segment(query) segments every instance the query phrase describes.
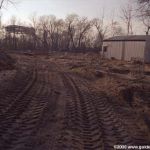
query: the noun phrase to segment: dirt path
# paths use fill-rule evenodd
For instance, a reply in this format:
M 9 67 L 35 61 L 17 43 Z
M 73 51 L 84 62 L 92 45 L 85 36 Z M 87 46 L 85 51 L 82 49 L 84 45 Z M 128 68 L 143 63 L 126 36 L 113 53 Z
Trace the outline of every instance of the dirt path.
M 113 105 L 109 100 L 106 94 L 102 92 L 94 93 L 90 86 L 81 80 L 77 78 L 70 75 L 63 75 L 63 79 L 65 87 L 68 88 L 68 94 L 70 98 L 67 102 L 65 112 L 64 127 L 61 140 L 61 146 L 57 149 L 78 149 L 95 150 L 104 149 L 108 150 L 113 149 L 113 145 L 145 145 L 149 143 L 146 133 L 141 132 L 139 128 L 135 124 L 133 114 L 128 114 L 126 111 L 121 114 L 117 112 L 119 107 Z
M 123 106 L 118 106 L 111 102 L 111 98 L 107 96 L 107 93 L 99 92 L 94 91 L 88 82 L 74 75 L 64 72 L 62 68 L 58 68 L 56 64 L 49 63 L 39 60 L 28 63 L 30 64 L 26 66 L 24 70 L 19 69 L 13 81 L 0 89 L 0 150 L 59 150 L 112 150 L 114 145 L 146 145 L 150 143 L 148 140 L 147 134 L 139 129 L 134 119 L 134 114 L 129 114 L 125 111 Z

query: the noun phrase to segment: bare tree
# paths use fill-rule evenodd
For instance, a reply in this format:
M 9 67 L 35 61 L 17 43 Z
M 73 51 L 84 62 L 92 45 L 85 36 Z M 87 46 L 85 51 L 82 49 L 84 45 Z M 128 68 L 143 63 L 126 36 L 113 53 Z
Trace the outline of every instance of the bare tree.
M 145 25 L 147 29 L 146 33 L 148 36 L 150 29 L 150 0 L 137 0 L 138 8 L 137 7 L 138 16 L 140 19 L 140 21 L 141 19 L 144 25 Z
M 1 0 L 0 3 L 0 10 L 3 8 L 5 3 L 9 4 L 8 3 L 14 4 L 14 0 Z
M 111 35 L 112 37 L 117 36 L 124 35 L 123 29 L 119 23 L 120 22 L 114 21 L 111 23 Z
M 70 40 L 68 42 L 68 49 L 70 46 L 70 44 L 72 48 L 75 49 L 76 49 L 75 39 L 76 27 L 79 17 L 79 16 L 75 14 L 71 14 L 67 16 L 66 21 L 67 28 L 68 32 L 69 37 L 70 35 Z
M 0 0 L 0 29 L 2 26 L 2 22 L 1 21 L 2 17 L 2 13 L 1 10 L 4 6 L 5 3 L 9 4 L 8 3 L 14 4 L 14 0 Z
M 39 32 L 39 37 L 40 35 L 43 42 L 44 47 L 47 49 L 52 50 L 56 50 L 60 49 L 61 46 L 60 46 L 63 30 L 64 32 L 64 21 L 62 19 L 58 19 L 53 15 L 49 15 L 51 16 L 41 16 L 39 20 L 38 30 Z
M 29 16 L 30 23 L 30 27 L 31 26 L 36 30 L 37 30 L 39 25 L 38 22 L 38 18 L 36 12 L 35 12 Z
M 101 48 L 103 41 L 103 40 L 105 37 L 108 31 L 108 26 L 105 26 L 104 23 L 104 14 L 101 19 L 97 18 L 93 19 L 93 24 L 96 29 L 98 34 L 97 35 L 96 43 L 98 43 L 98 47 Z
M 93 22 L 89 21 L 86 17 L 82 17 L 84 18 L 79 19 L 77 25 L 78 34 L 77 37 L 77 47 L 80 49 L 82 41 L 85 37 L 90 28 L 91 28 L 92 24 L 91 23 Z
M 55 25 L 56 29 L 55 27 L 54 40 L 54 49 L 59 50 L 61 49 L 61 45 L 60 44 L 62 40 L 62 34 L 64 30 L 65 26 L 65 24 L 63 20 L 62 19 L 58 19 L 55 21 Z
M 122 27 L 118 21 L 116 21 L 115 16 L 115 11 L 111 12 L 111 15 L 112 13 L 111 18 L 112 18 L 111 21 L 109 28 L 109 35 L 112 37 L 122 35 L 124 34 L 123 28 Z
M 86 47 L 85 41 L 87 40 L 87 34 L 92 26 L 92 22 L 87 19 L 89 18 L 85 17 L 81 17 L 81 19 L 78 15 L 74 14 L 71 14 L 67 16 L 66 21 L 67 28 L 68 32 L 68 35 L 70 39 L 68 42 L 68 47 L 72 49 L 80 49 L 84 47 Z
M 150 0 L 137 0 L 137 1 L 140 6 L 139 8 L 140 8 L 147 14 L 145 15 L 150 15 L 150 11 L 149 13 L 150 9 Z
M 5 1 L 6 0 L 1 0 L 0 5 L 0 9 L 2 9 L 3 5 Z
M 42 38 L 41 39 L 43 46 L 44 50 L 48 50 L 49 49 L 48 40 L 48 16 L 41 16 L 39 19 L 39 27 L 40 25 L 39 29 L 40 27 L 39 31 L 40 29 L 40 34 L 38 35 Z
M 52 15 L 46 16 L 41 16 L 39 17 L 34 14 L 34 15 L 30 16 L 30 24 L 31 28 L 35 31 L 31 36 L 23 33 L 22 34 L 18 36 L 17 34 L 13 36 L 13 34 L 11 34 L 11 38 L 14 39 L 14 44 L 16 39 L 17 41 L 17 47 L 18 49 L 22 49 L 21 45 L 25 45 L 24 48 L 25 50 L 28 46 L 28 49 L 42 50 L 46 52 L 54 50 L 56 51 L 61 50 L 86 50 L 95 48 L 95 50 L 100 50 L 102 46 L 102 43 L 104 38 L 108 32 L 108 26 L 104 25 L 104 17 L 101 18 L 103 19 L 97 19 L 90 20 L 86 17 L 79 17 L 78 15 L 74 14 L 68 15 L 65 20 L 56 18 L 56 17 Z M 18 25 L 18 22 L 16 22 L 16 18 L 14 16 L 10 21 L 12 25 Z M 8 47 L 11 47 L 11 43 L 8 43 Z M 116 29 L 117 31 L 114 33 L 121 31 Z M 32 38 L 34 40 L 29 40 Z
M 126 6 L 121 8 L 122 14 L 121 19 L 122 17 L 123 22 L 126 24 L 127 34 L 128 35 L 134 34 L 133 33 L 133 17 L 134 17 L 133 13 L 133 9 L 131 4 L 127 4 Z

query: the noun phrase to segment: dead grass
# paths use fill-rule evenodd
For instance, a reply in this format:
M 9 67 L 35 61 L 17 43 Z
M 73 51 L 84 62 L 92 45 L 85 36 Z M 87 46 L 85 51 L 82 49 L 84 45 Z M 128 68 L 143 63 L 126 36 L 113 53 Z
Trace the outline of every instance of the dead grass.
M 123 79 L 116 77 L 112 77 L 107 74 L 100 76 L 102 75 L 97 75 L 96 71 L 99 70 L 105 70 L 111 69 L 111 72 L 120 74 L 124 74 L 128 75 L 130 71 L 131 66 L 130 62 L 119 61 L 115 60 L 102 60 L 98 63 L 99 56 L 97 56 L 98 54 L 89 53 L 85 54 L 77 53 L 55 53 L 50 55 L 50 56 L 46 58 L 46 61 L 53 62 L 55 62 L 66 71 L 77 75 L 87 80 L 95 90 L 96 88 L 97 92 L 99 91 L 103 91 L 107 93 L 110 97 L 115 97 L 111 100 L 115 103 L 119 103 L 117 104 L 127 106 L 131 109 L 136 113 L 140 121 L 138 122 L 138 126 L 144 130 L 149 130 L 147 129 L 150 125 L 150 123 L 149 119 L 147 119 L 150 114 L 150 107 L 149 103 L 150 99 L 149 100 L 150 94 L 150 88 L 148 85 L 149 80 L 147 77 L 145 80 L 137 81 L 125 79 Z M 146 65 L 145 67 L 145 71 L 150 71 L 150 65 Z
M 51 58 L 55 59 L 55 61 L 63 67 L 66 68 L 66 71 L 72 73 L 76 74 L 82 78 L 87 79 L 90 83 L 92 87 L 98 91 L 102 91 L 108 94 L 112 99 L 113 103 L 116 103 L 127 108 L 130 108 L 130 110 L 134 111 L 136 115 L 137 124 L 139 128 L 144 131 L 150 131 L 149 126 L 150 128 L 150 120 L 148 116 L 150 116 L 150 103 L 149 105 L 150 97 L 150 87 L 148 84 L 148 80 L 150 79 L 146 78 L 145 79 L 140 81 L 136 80 L 123 79 L 116 77 L 112 77 L 107 74 L 101 76 L 101 75 L 96 74 L 97 69 L 98 70 L 104 70 L 107 72 L 108 68 L 111 72 L 119 74 L 124 74 L 128 76 L 130 73 L 132 65 L 130 62 L 119 61 L 115 60 L 101 60 L 98 62 L 99 57 L 95 54 L 87 53 L 89 54 L 74 54 L 66 53 L 64 54 L 55 56 L 51 56 Z M 150 65 L 145 65 L 145 72 L 150 72 Z
M 93 71 L 93 69 L 89 69 L 84 67 L 74 67 L 76 68 L 72 68 L 69 72 L 74 73 L 78 75 L 83 78 L 91 81 L 95 79 L 94 69 Z

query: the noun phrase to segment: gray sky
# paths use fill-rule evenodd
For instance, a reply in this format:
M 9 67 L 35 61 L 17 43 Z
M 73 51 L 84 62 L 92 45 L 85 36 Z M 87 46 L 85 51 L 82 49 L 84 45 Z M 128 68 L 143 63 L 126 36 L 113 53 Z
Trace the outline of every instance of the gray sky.
M 3 17 L 5 20 L 9 18 L 13 15 L 21 17 L 23 19 L 27 19 L 29 15 L 33 13 L 34 12 L 38 12 L 36 13 L 40 15 L 49 14 L 53 14 L 61 18 L 63 17 L 63 18 L 68 14 L 72 13 L 76 13 L 80 15 L 81 16 L 87 16 L 91 18 L 94 17 L 99 17 L 101 14 L 103 9 L 105 9 L 105 14 L 109 15 L 111 12 L 111 11 L 119 9 L 121 5 L 126 1 L 128 0 L 17 0 L 18 3 L 16 4 L 15 9 L 13 6 L 9 6 L 7 9 L 9 10 L 3 10 Z
M 101 16 L 104 8 L 105 16 L 105 17 L 108 21 L 110 20 L 112 16 L 112 12 L 115 12 L 115 18 L 118 19 L 120 18 L 120 9 L 123 5 L 129 1 L 130 0 L 16 0 L 17 2 L 15 6 L 16 7 L 9 5 L 8 7 L 7 5 L 7 10 L 4 9 L 3 12 L 3 16 L 2 18 L 4 22 L 6 22 L 13 16 L 19 17 L 22 21 L 26 21 L 30 18 L 28 17 L 35 12 L 38 14 L 36 15 L 48 15 L 52 14 L 57 16 L 59 18 L 65 18 L 66 15 L 71 13 L 75 13 L 79 15 L 80 16 L 86 16 L 90 18 L 98 17 L 102 17 Z

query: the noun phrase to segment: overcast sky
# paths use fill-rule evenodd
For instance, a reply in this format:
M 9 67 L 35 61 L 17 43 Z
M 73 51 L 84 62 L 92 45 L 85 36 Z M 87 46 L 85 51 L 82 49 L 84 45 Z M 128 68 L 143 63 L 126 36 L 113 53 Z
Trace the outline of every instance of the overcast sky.
M 91 18 L 92 17 L 97 17 L 101 15 L 103 9 L 105 9 L 105 12 L 108 16 L 111 11 L 119 9 L 127 0 L 15 0 L 18 2 L 15 6 L 15 7 L 9 5 L 9 9 L 8 7 L 7 10 L 3 10 L 3 17 L 5 20 L 9 18 L 13 15 L 14 15 L 27 19 L 30 14 L 34 12 L 36 12 L 40 15 L 49 14 L 53 14 L 61 18 L 66 16 L 68 14 L 72 13 L 76 13 L 80 15 L 81 16 L 87 16 Z
M 7 22 L 11 17 L 11 16 L 15 16 L 19 17 L 22 21 L 26 21 L 30 18 L 28 17 L 35 12 L 39 15 L 48 15 L 52 14 L 57 16 L 59 18 L 65 18 L 66 15 L 71 13 L 75 13 L 79 15 L 80 16 L 86 16 L 90 18 L 98 17 L 102 17 L 101 16 L 104 8 L 105 16 L 108 20 L 111 18 L 112 12 L 115 12 L 115 17 L 119 19 L 120 17 L 120 9 L 123 5 L 129 1 L 130 0 L 16 0 L 17 2 L 15 5 L 15 7 L 10 5 L 8 7 L 7 5 L 7 10 L 3 9 L 3 18 L 2 16 L 3 21 Z

